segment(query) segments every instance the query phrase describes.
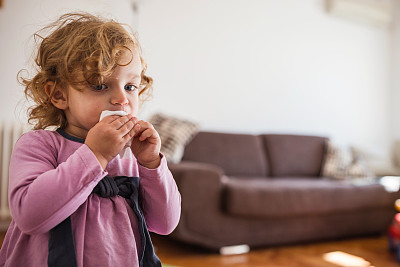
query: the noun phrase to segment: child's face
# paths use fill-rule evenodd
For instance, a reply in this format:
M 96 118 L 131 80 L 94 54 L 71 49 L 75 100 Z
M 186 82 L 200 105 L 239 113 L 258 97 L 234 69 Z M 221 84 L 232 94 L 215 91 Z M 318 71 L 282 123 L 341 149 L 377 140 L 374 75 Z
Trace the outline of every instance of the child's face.
M 134 50 L 132 60 L 129 65 L 123 66 L 117 66 L 111 76 L 104 78 L 103 84 L 101 84 L 92 88 L 88 86 L 83 91 L 79 91 L 69 86 L 67 97 L 68 107 L 64 110 L 68 123 L 65 130 L 70 134 L 78 137 L 85 138 L 89 130 L 99 121 L 100 115 L 103 110 L 123 110 L 135 116 L 137 115 L 139 103 L 138 90 L 141 80 L 142 67 L 139 54 Z M 127 53 L 121 58 L 121 62 L 130 62 L 131 54 Z

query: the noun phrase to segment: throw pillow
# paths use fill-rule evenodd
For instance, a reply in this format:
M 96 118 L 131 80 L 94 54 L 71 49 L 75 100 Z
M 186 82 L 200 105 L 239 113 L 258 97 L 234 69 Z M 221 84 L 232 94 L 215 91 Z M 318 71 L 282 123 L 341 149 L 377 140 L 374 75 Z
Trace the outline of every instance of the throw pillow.
M 327 143 L 327 152 L 325 160 L 322 171 L 322 175 L 326 177 L 344 181 L 345 180 L 351 180 L 359 178 L 370 178 L 374 176 L 373 172 L 372 172 L 367 163 L 362 156 L 362 155 L 353 149 L 348 148 L 340 147 L 334 144 L 330 140 Z
M 161 152 L 166 158 L 169 163 L 176 163 L 180 162 L 183 156 L 184 151 L 185 147 L 193 138 L 199 131 L 199 126 L 195 123 L 185 120 L 159 113 L 152 116 L 148 121 L 152 124 L 159 134 L 161 138 Z
M 327 151 L 324 163 L 322 170 L 322 176 L 332 178 L 339 180 L 345 180 L 347 175 L 347 168 L 351 163 L 352 159 L 352 155 L 350 150 L 341 148 L 338 146 L 334 145 L 331 141 L 327 141 L 326 147 Z

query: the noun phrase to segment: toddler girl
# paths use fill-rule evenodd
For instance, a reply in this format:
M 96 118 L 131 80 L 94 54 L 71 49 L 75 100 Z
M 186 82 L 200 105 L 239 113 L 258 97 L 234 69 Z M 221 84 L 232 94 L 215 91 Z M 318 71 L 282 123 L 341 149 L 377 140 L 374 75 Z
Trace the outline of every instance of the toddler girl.
M 141 56 L 138 40 L 120 24 L 112 20 L 103 19 L 87 14 L 66 14 L 47 28 L 47 37 L 34 36 L 41 39 L 36 57 L 37 73 L 32 79 L 22 79 L 25 86 L 25 94 L 32 99 L 34 104 L 29 113 L 29 120 L 35 123 L 35 130 L 24 134 L 15 145 L 10 164 L 9 189 L 9 204 L 13 219 L 6 235 L 0 254 L 0 266 L 125 266 L 162 266 L 154 252 L 148 230 L 161 234 L 169 234 L 177 225 L 180 215 L 180 195 L 165 159 L 160 153 L 161 140 L 158 134 L 150 123 L 137 119 L 139 97 L 149 93 L 153 80 L 145 75 L 146 65 Z M 124 114 L 108 116 L 99 121 L 101 113 L 105 110 Z M 130 157 L 122 157 L 118 154 L 130 143 Z M 49 127 L 57 127 L 55 131 L 45 130 Z

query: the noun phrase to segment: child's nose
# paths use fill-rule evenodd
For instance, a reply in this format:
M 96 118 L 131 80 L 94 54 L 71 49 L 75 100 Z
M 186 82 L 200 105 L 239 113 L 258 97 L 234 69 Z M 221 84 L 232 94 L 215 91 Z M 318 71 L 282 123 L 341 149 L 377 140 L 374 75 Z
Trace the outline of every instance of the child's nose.
M 128 99 L 127 99 L 125 90 L 123 88 L 121 89 L 114 90 L 113 95 L 112 93 L 111 103 L 114 105 L 124 105 L 128 104 Z

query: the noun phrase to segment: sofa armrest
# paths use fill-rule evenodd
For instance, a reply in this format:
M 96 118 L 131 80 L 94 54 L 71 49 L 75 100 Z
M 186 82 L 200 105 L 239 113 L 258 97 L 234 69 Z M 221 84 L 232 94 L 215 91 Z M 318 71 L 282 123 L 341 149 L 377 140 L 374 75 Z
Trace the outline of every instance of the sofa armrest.
M 189 161 L 182 161 L 181 163 L 168 165 L 175 179 L 182 198 L 181 211 L 181 217 L 178 226 L 171 235 L 174 238 L 184 242 L 188 242 L 211 247 L 219 248 L 219 244 L 214 244 L 215 238 L 221 232 L 221 226 L 223 229 L 228 221 L 222 211 L 223 192 L 225 185 L 225 180 L 228 179 L 225 175 L 223 169 L 215 165 L 204 163 Z
M 213 209 L 220 208 L 220 202 L 222 189 L 224 185 L 224 181 L 226 178 L 223 169 L 215 165 L 204 163 L 187 161 L 183 161 L 177 164 L 173 164 L 169 166 L 176 182 L 182 197 L 182 210 L 184 211 L 190 209 L 192 213 L 194 209 L 199 210 L 204 210 L 206 206 L 208 209 Z

